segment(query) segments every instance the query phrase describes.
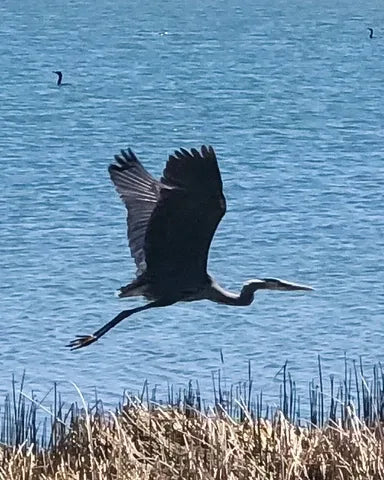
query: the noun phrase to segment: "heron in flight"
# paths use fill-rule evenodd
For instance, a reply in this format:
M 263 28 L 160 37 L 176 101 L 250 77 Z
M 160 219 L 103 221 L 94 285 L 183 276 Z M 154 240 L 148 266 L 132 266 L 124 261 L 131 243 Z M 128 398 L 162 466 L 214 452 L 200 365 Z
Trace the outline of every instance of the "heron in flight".
M 95 342 L 124 319 L 136 313 L 153 308 L 169 306 L 181 301 L 209 300 L 221 304 L 237 306 L 246 306 L 252 303 L 256 291 L 265 289 L 287 291 L 312 290 L 311 287 L 273 278 L 255 279 L 247 281 L 242 288 L 240 294 L 232 293 L 223 289 L 207 272 L 207 262 L 210 245 L 216 229 L 226 210 L 226 204 L 221 177 L 215 153 L 212 147 L 202 146 L 201 152 L 195 149 L 188 151 L 182 148 L 169 157 L 160 181 L 154 179 L 141 164 L 132 150 L 122 151 L 120 155 L 115 156 L 116 163 L 109 166 L 109 174 L 127 209 L 127 216 L 129 247 L 137 267 L 136 278 L 126 286 L 120 287 L 119 298 L 142 296 L 149 300 L 147 304 L 123 311 L 91 335 L 78 336 L 66 346 L 74 350 L 85 347 Z

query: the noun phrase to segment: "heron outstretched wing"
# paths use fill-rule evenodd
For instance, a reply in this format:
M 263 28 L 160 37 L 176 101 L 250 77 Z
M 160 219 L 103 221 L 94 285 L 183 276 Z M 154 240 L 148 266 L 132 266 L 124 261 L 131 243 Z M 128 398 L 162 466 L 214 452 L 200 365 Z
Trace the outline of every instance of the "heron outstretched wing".
M 125 204 L 128 212 L 127 217 L 129 246 L 138 270 L 137 275 L 141 274 L 145 269 L 145 256 L 144 247 L 145 235 L 149 220 L 159 198 L 160 192 L 161 184 L 149 174 L 139 161 L 131 149 L 125 151 L 122 150 L 120 155 L 115 155 L 115 159 L 117 163 L 109 166 L 109 170 L 110 176 L 117 190 Z
M 189 152 L 183 149 L 170 156 L 161 179 L 162 186 L 157 204 L 152 213 L 145 236 L 144 248 L 148 274 L 154 279 L 175 278 L 196 281 L 205 275 L 209 248 L 216 229 L 226 210 L 226 204 L 222 189 L 222 182 L 216 156 L 212 147 L 202 146 L 201 153 L 194 149 Z

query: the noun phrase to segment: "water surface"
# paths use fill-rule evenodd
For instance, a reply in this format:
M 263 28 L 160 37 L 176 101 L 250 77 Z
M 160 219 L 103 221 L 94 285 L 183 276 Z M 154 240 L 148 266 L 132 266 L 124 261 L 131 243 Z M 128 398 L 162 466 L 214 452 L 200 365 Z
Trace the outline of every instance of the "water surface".
M 242 1 L 181 2 L 119 1 L 24 2 L 22 11 L 14 1 L 1 2 L 0 52 L 2 63 L 0 98 L 1 155 L 0 246 L 1 261 L 0 284 L 2 391 L 8 391 L 11 372 L 27 371 L 29 384 L 37 393 L 46 391 L 55 380 L 68 395 L 77 396 L 69 381 L 76 382 L 87 395 L 96 387 L 101 397 L 112 403 L 124 388 L 138 390 L 145 379 L 164 388 L 168 382 L 183 386 L 188 379 L 199 379 L 203 388 L 210 385 L 211 372 L 220 365 L 220 349 L 225 357 L 225 374 L 229 383 L 245 379 L 247 360 L 252 360 L 256 388 L 276 395 L 275 374 L 287 359 L 303 389 L 316 370 L 316 355 L 321 353 L 327 373 L 342 373 L 343 352 L 354 359 L 361 354 L 368 361 L 382 361 L 384 298 L 383 249 L 384 245 L 383 80 L 383 10 L 380 2 L 370 2 L 362 9 L 359 1 L 322 2 Z M 113 292 L 133 278 L 135 268 L 127 247 L 124 209 L 108 177 L 107 167 L 121 147 L 131 146 L 153 174 L 160 175 L 168 155 L 174 148 L 198 146 L 211 143 L 217 150 L 229 209 L 217 232 L 211 250 L 209 270 L 223 286 L 237 291 L 247 278 L 275 276 L 313 285 L 317 290 L 311 294 L 260 292 L 251 308 L 235 308 L 201 302 L 145 312 L 127 320 L 92 347 L 73 353 L 64 346 L 75 334 L 90 333 L 128 306 L 115 298 Z M 52 71 L 60 69 L 69 85 L 58 89 Z M 367 26 L 375 28 L 375 39 L 369 40 Z M 141 299 L 129 301 L 131 306 L 141 304 Z

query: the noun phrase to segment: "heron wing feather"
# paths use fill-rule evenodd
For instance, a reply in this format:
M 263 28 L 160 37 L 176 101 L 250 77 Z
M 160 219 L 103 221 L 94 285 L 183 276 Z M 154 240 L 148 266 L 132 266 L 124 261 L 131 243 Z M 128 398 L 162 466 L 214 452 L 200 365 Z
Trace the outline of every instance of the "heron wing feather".
M 144 272 L 146 267 L 144 245 L 147 226 L 157 202 L 159 198 L 161 184 L 149 174 L 139 161 L 131 149 L 125 151 L 122 150 L 120 155 L 115 156 L 116 164 L 109 165 L 109 172 L 116 189 L 126 206 L 127 210 L 128 240 L 131 254 L 135 261 L 138 270 L 137 276 Z
M 171 277 L 193 282 L 205 277 L 209 248 L 216 229 L 226 210 L 226 204 L 222 189 L 222 182 L 216 156 L 213 148 L 203 146 L 200 152 L 194 149 L 189 152 L 183 149 L 176 151 L 174 155 L 170 155 L 161 179 L 162 186 L 158 202 L 152 213 L 145 236 L 144 250 L 147 267 L 147 274 L 158 280 Z

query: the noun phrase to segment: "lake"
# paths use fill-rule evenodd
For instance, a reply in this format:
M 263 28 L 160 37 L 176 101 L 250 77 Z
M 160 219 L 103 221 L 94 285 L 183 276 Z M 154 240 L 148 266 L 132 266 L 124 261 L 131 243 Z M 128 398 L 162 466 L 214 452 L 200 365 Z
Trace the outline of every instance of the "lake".
M 317 355 L 321 355 L 326 375 L 343 373 L 344 352 L 352 360 L 362 355 L 366 363 L 383 361 L 384 277 L 383 259 L 384 239 L 384 102 L 384 10 L 378 0 L 362 5 L 358 0 L 285 2 L 281 0 L 184 2 L 180 0 L 157 2 L 131 0 L 23 2 L 23 8 L 11 0 L 3 0 L 0 6 L 1 28 L 0 148 L 2 164 L 1 173 L 0 228 L 1 395 L 10 390 L 11 373 L 27 372 L 27 387 L 41 397 L 56 380 L 67 398 L 77 398 L 74 381 L 89 399 L 95 388 L 105 401 L 113 406 L 124 389 L 139 391 L 146 378 L 152 387 L 185 386 L 188 380 L 199 380 L 203 391 L 209 392 L 212 372 L 221 366 L 220 350 L 224 357 L 226 382 L 231 383 L 247 379 L 247 361 L 252 361 L 255 390 L 263 390 L 273 400 L 278 393 L 276 374 L 286 360 L 305 393 L 307 383 L 316 373 Z M 144 299 L 118 300 L 113 293 L 134 278 L 135 267 L 127 247 L 125 210 L 109 178 L 107 168 L 121 148 L 131 147 L 151 173 L 159 177 L 169 154 L 179 147 L 189 148 L 211 143 L 218 154 L 228 209 L 211 246 L 208 271 L 226 288 L 237 292 L 248 278 L 277 277 L 314 286 L 313 293 L 259 292 L 250 308 L 238 308 L 202 302 L 180 304 L 131 316 L 91 347 L 71 353 L 65 346 L 75 335 L 91 333 L 123 309 L 143 304 Z M 53 70 L 63 70 L 65 86 L 58 88 Z M 367 27 L 374 27 L 374 38 L 370 39 Z

